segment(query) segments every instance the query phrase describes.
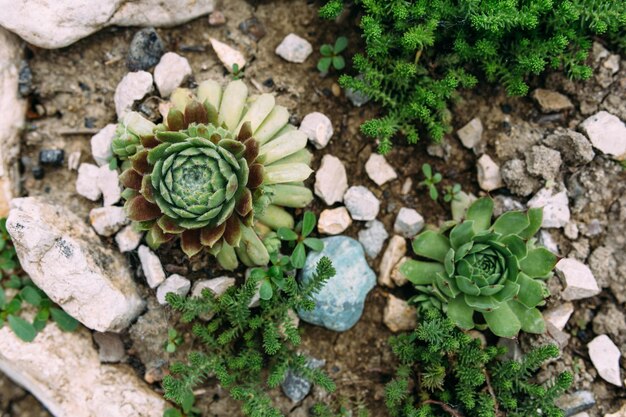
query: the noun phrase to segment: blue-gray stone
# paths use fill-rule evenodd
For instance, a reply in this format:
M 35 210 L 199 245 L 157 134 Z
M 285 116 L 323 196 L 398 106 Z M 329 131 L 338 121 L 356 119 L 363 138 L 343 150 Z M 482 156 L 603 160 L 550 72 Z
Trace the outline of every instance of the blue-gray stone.
M 304 399 L 311 389 L 311 382 L 295 372 L 289 369 L 284 380 L 281 384 L 281 387 L 285 395 L 290 398 L 294 402 L 299 402 Z M 319 368 L 325 365 L 325 361 L 312 358 L 307 359 L 307 367 L 311 369 Z
M 314 274 L 318 260 L 325 256 L 330 258 L 336 271 L 336 275 L 328 280 L 326 284 L 319 293 L 314 296 L 316 303 L 315 309 L 311 311 L 298 311 L 300 318 L 309 323 L 322 326 L 335 331 L 346 331 L 356 324 L 363 312 L 365 298 L 369 292 L 376 284 L 376 276 L 367 263 L 362 245 L 357 241 L 351 238 L 343 236 L 334 236 L 322 239 L 325 246 L 321 252 L 310 252 L 307 257 L 305 265 L 300 274 L 300 279 L 306 283 Z
M 571 394 L 566 394 L 558 398 L 554 403 L 563 410 L 565 417 L 568 417 L 589 409 L 595 405 L 596 401 L 593 393 L 589 391 L 578 391 Z

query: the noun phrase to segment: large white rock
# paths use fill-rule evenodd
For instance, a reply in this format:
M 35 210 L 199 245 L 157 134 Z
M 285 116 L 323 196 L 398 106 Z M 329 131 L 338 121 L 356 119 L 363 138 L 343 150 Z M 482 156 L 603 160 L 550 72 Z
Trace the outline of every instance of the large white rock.
M 125 260 L 122 255 L 107 248 L 93 230 L 79 217 L 64 207 L 51 204 L 40 198 L 29 197 L 14 199 L 11 204 L 11 209 L 7 222 L 7 228 L 14 242 L 18 257 L 23 268 L 37 286 L 68 313 L 91 329 L 103 332 L 108 331 L 118 332 L 124 329 L 135 319 L 144 308 L 144 303 L 139 295 Z
M 479 185 L 482 189 L 488 192 L 502 187 L 504 185 L 501 177 L 500 168 L 492 159 L 489 155 L 485 154 L 477 160 L 477 177 Z
M 558 228 L 563 227 L 569 223 L 571 215 L 566 189 L 559 190 L 556 188 L 542 188 L 527 203 L 528 208 L 543 208 L 543 216 L 542 227 L 547 228 Z
M 122 119 L 124 115 L 132 109 L 134 102 L 140 100 L 153 91 L 153 76 L 148 72 L 142 71 L 141 71 L 127 73 L 118 84 L 114 96 L 114 102 L 118 118 Z
M 626 160 L 626 125 L 616 116 L 605 111 L 601 111 L 596 114 L 588 118 L 581 123 L 580 127 L 590 140 L 593 146 L 602 152 L 619 160 Z
M 310 142 L 314 145 L 316 149 L 321 149 L 327 146 L 333 134 L 333 128 L 330 119 L 322 113 L 318 112 L 313 112 L 306 115 L 303 119 L 299 128 L 299 130 L 306 134 Z
M 380 186 L 384 184 L 397 178 L 397 174 L 393 168 L 386 160 L 383 156 L 377 153 L 372 153 L 369 158 L 365 165 L 366 172 L 370 178 L 375 183 Z
M 332 205 L 343 200 L 343 196 L 348 188 L 347 174 L 344 166 L 340 159 L 327 153 L 322 159 L 321 164 L 315 175 L 314 193 L 319 197 L 328 205 Z
M 294 63 L 303 63 L 313 51 L 312 45 L 305 39 L 295 34 L 291 33 L 285 37 L 281 43 L 276 47 L 275 53 L 288 61 Z
M 113 155 L 112 148 L 111 148 L 116 129 L 117 124 L 108 124 L 91 138 L 91 146 L 92 156 L 98 166 L 108 165 L 110 159 Z
M 234 65 L 237 64 L 239 70 L 242 70 L 246 64 L 246 60 L 244 56 L 241 52 L 218 40 L 214 38 L 210 38 L 211 44 L 218 58 L 223 64 L 228 71 L 233 72 Z
M 165 273 L 160 260 L 157 255 L 153 252 L 145 245 L 141 245 L 138 250 L 139 259 L 147 282 L 150 288 L 155 288 L 165 281 Z
M 598 285 L 596 280 L 588 266 L 577 260 L 572 258 L 564 258 L 559 261 L 554 268 L 556 272 L 562 280 L 565 287 L 561 295 L 564 300 L 577 300 L 591 297 L 599 294 L 601 290 Z
M 344 232 L 352 223 L 352 219 L 344 206 L 333 209 L 326 209 L 321 212 L 318 222 L 318 231 L 323 234 L 336 235 Z
M 166 401 L 139 379 L 131 367 L 127 365 L 117 365 L 101 364 L 98 353 L 94 347 L 90 332 L 83 328 L 71 333 L 61 331 L 56 324 L 50 323 L 37 336 L 33 342 L 22 342 L 6 325 L 0 331 L 0 370 L 39 399 L 52 415 L 59 417 L 92 417 L 96 416 L 109 417 L 161 417 L 167 405 Z
M 589 353 L 590 358 L 599 375 L 606 381 L 621 388 L 622 382 L 620 372 L 620 358 L 621 354 L 619 349 L 607 335 L 599 335 L 592 340 L 588 345 Z
M 173 91 L 181 85 L 192 73 L 191 67 L 187 59 L 173 52 L 166 52 L 161 58 L 154 70 L 154 81 L 161 96 L 162 97 L 169 97 Z
M 13 196 L 18 195 L 19 189 L 19 165 L 17 161 L 19 154 L 19 132 L 24 125 L 26 106 L 26 101 L 21 98 L 18 93 L 19 63 L 22 56 L 22 47 L 18 38 L 0 27 L 0 113 L 2 117 L 2 123 L 0 123 L 0 217 L 7 217 L 9 209 L 9 202 Z
M 121 0 L 65 0 L 61 1 L 39 0 L 0 0 L 0 8 L 4 11 L 0 16 L 0 25 L 14 32 L 28 42 L 39 47 L 52 49 L 67 46 L 105 27 L 114 25 L 123 26 L 150 26 L 165 27 L 178 25 L 213 11 L 215 0 L 137 0 L 133 1 Z
M 373 193 L 363 186 L 352 186 L 345 193 L 343 198 L 346 206 L 351 215 L 354 220 L 369 221 L 375 219 L 379 212 L 380 206 L 380 202 Z

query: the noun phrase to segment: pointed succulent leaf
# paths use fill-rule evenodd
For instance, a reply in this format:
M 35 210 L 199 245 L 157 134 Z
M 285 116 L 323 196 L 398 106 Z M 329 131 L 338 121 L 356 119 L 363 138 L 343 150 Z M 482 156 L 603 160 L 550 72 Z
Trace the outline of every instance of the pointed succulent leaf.
M 450 241 L 444 236 L 436 232 L 428 230 L 418 235 L 414 240 L 412 246 L 414 251 L 417 255 L 443 263 L 446 255 L 451 246 L 450 245 Z
M 400 267 L 400 272 L 411 282 L 416 285 L 426 285 L 434 283 L 435 279 L 437 273 L 445 273 L 444 265 L 442 263 L 432 262 L 427 262 L 409 259 L 402 263 Z
M 527 214 L 529 222 L 529 226 L 518 234 L 522 239 L 529 239 L 533 237 L 537 233 L 541 226 L 543 219 L 543 208 L 532 208 L 528 210 Z
M 527 255 L 527 248 L 526 244 L 519 236 L 515 235 L 509 235 L 500 239 L 500 240 L 514 256 L 518 259 L 524 259 Z
M 486 197 L 484 197 L 479 199 L 472 203 L 468 209 L 466 216 L 466 220 L 474 220 L 474 231 L 479 232 L 485 230 L 489 228 L 491 224 L 491 219 L 493 212 L 493 200 Z
M 483 315 L 488 326 L 492 333 L 499 337 L 510 338 L 516 337 L 521 328 L 521 323 L 517 316 L 507 303 L 503 303 L 497 311 L 483 312 Z
M 540 311 L 536 308 L 529 308 L 518 302 L 514 301 L 510 301 L 508 305 L 518 319 L 521 324 L 521 330 L 530 333 L 540 334 L 545 332 L 545 328 L 546 328 L 544 319 Z
M 450 243 L 453 249 L 457 249 L 461 246 L 470 242 L 475 235 L 474 228 L 474 222 L 470 220 L 457 225 L 451 230 L 450 235 Z
M 551 272 L 556 264 L 557 258 L 553 253 L 542 247 L 536 248 L 529 251 L 526 257 L 520 261 L 520 269 L 526 274 L 531 277 L 545 277 Z
M 493 227 L 494 232 L 498 233 L 504 236 L 511 235 L 516 235 L 527 228 L 529 224 L 528 216 L 522 212 L 516 211 L 511 211 L 503 214 L 494 222 Z
M 455 324 L 461 328 L 466 330 L 474 328 L 474 322 L 473 318 L 474 310 L 470 306 L 466 304 L 464 298 L 461 296 L 449 300 L 447 308 L 447 315 Z
M 532 308 L 537 306 L 544 300 L 546 291 L 545 284 L 539 280 L 531 278 L 524 273 L 520 273 L 518 276 L 517 284 L 519 284 L 520 288 L 516 298 L 518 301 L 528 308 Z
M 202 245 L 200 241 L 200 230 L 187 230 L 181 234 L 181 248 L 186 255 L 190 258 L 199 253 L 202 249 Z

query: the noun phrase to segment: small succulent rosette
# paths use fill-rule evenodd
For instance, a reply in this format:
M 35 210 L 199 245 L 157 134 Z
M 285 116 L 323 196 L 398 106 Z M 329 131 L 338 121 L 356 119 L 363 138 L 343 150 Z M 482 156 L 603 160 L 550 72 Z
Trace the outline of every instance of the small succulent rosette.
M 520 330 L 532 333 L 542 333 L 546 330 L 543 318 L 537 307 L 545 304 L 545 298 L 550 295 L 544 280 L 550 277 L 557 260 L 556 256 L 546 249 L 537 246 L 533 237 L 541 226 L 543 214 L 542 209 L 531 209 L 527 212 L 513 211 L 505 213 L 492 223 L 493 201 L 489 198 L 480 198 L 469 207 L 464 222 L 447 224 L 438 232 L 429 230 L 421 233 L 413 240 L 413 250 L 420 260 L 409 260 L 401 265 L 400 270 L 416 287 L 420 293 L 411 299 L 422 309 L 436 308 L 444 311 L 460 328 L 467 329 L 488 327 L 495 335 L 502 337 L 515 337 Z
M 146 241 L 153 248 L 179 237 L 183 252 L 190 258 L 206 247 L 224 269 L 232 270 L 238 266 L 238 260 L 248 266 L 266 265 L 269 261 L 269 253 L 262 239 L 270 232 L 281 227 L 294 228 L 294 219 L 284 208 L 303 208 L 311 202 L 313 195 L 303 183 L 312 172 L 310 165 L 312 155 L 306 148 L 307 136 L 288 123 L 289 117 L 287 109 L 276 104 L 272 94 L 248 97 L 248 89 L 242 81 L 232 81 L 223 89 L 216 81 L 206 81 L 200 84 L 195 94 L 186 89 L 177 89 L 171 96 L 172 107 L 163 123 L 155 125 L 134 111 L 126 114 L 119 126 L 112 147 L 115 155 L 123 161 L 120 181 L 125 188 L 123 195 L 128 216 L 140 230 L 147 230 Z

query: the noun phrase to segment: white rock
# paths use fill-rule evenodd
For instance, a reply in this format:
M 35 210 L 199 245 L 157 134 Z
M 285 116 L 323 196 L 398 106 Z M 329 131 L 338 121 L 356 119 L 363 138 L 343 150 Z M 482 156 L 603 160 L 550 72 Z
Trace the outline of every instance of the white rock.
M 378 284 L 389 287 L 394 287 L 394 283 L 391 278 L 392 270 L 406 254 L 406 239 L 403 237 L 395 234 L 390 240 L 388 245 L 382 257 L 381 262 L 379 267 Z
M 560 303 L 560 304 L 554 308 L 548 310 L 543 313 L 544 319 L 548 322 L 552 323 L 553 326 L 562 331 L 565 327 L 570 318 L 574 311 L 574 304 L 570 302 Z
M 16 337 L 7 325 L 0 329 L 0 370 L 37 397 L 53 416 L 91 417 L 95 416 L 126 417 L 161 417 L 168 406 L 167 402 L 140 379 L 129 365 L 122 364 L 110 365 L 100 363 L 99 355 L 93 345 L 91 334 L 82 327 L 73 332 L 62 332 L 55 323 L 49 323 L 37 336 L 33 342 L 25 342 Z
M 163 305 L 167 304 L 165 297 L 168 293 L 174 293 L 183 297 L 187 295 L 191 287 L 191 283 L 188 279 L 177 274 L 175 274 L 168 277 L 157 289 L 156 296 L 159 304 Z
M 626 126 L 618 117 L 605 111 L 601 111 L 596 114 L 588 118 L 581 123 L 580 127 L 587 136 L 595 148 L 602 152 L 619 160 L 626 160 Z
M 385 324 L 392 332 L 396 332 L 414 330 L 417 325 L 417 313 L 415 308 L 409 305 L 406 301 L 389 294 L 387 299 L 387 303 L 384 312 L 383 320 Z
M 81 151 L 75 151 L 71 153 L 70 153 L 68 157 L 68 169 L 71 171 L 77 171 L 80 164 L 81 155 L 82 155 Z
M 383 156 L 377 153 L 372 153 L 369 158 L 365 165 L 365 169 L 370 179 L 380 186 L 384 184 L 389 181 L 393 180 L 397 178 L 397 174 L 393 168 L 386 160 Z
M 318 231 L 323 234 L 336 235 L 344 232 L 352 223 L 352 219 L 344 206 L 333 209 L 326 209 L 321 212 L 318 222 Z
M 108 124 L 95 135 L 91 139 L 91 147 L 92 155 L 98 166 L 108 165 L 109 161 L 113 155 L 112 148 L 111 148 L 117 125 L 115 124 Z
M 558 228 L 563 227 L 569 223 L 571 215 L 569 207 L 569 203 L 566 190 L 564 188 L 560 191 L 556 188 L 544 188 L 540 190 L 528 201 L 527 206 L 530 208 L 539 208 L 543 207 L 543 216 L 542 227 L 547 228 Z
M 104 165 L 99 168 L 97 182 L 97 186 L 102 194 L 104 206 L 110 206 L 118 202 L 121 198 L 122 188 L 119 182 L 119 178 L 117 170 L 111 170 L 108 165 Z
M 499 166 L 486 154 L 484 154 L 477 160 L 477 173 L 479 186 L 486 191 L 491 191 L 500 188 L 504 185 L 502 179 Z
M 136 231 L 132 225 L 127 225 L 129 226 L 124 227 L 120 232 L 116 234 L 115 239 L 119 249 L 122 253 L 131 251 L 137 248 L 143 236 L 143 233 Z
M 565 288 L 561 295 L 564 300 L 575 300 L 587 298 L 597 295 L 601 291 L 594 276 L 588 266 L 577 260 L 572 258 L 563 258 L 555 265 L 555 270 L 564 283 Z
M 144 303 L 139 295 L 125 260 L 122 255 L 107 248 L 93 230 L 80 218 L 68 209 L 50 204 L 40 198 L 18 198 L 12 201 L 10 214 L 7 223 L 7 228 L 13 239 L 21 265 L 36 285 L 44 291 L 53 301 L 86 326 L 97 331 L 122 331 L 137 317 L 144 307 Z
M 411 190 L 413 185 L 413 182 L 411 178 L 409 177 L 407 177 L 404 182 L 401 189 L 401 194 L 404 195 L 408 194 Z
M 620 372 L 620 350 L 607 335 L 601 335 L 596 337 L 588 344 L 589 354 L 591 360 L 599 375 L 606 381 L 621 388 L 622 382 Z
M 214 38 L 210 38 L 211 44 L 218 58 L 224 66 L 228 71 L 233 72 L 233 68 L 236 63 L 239 70 L 243 69 L 246 64 L 246 60 L 244 56 L 241 52 L 218 40 Z
M 363 186 L 352 186 L 345 192 L 343 199 L 345 204 L 353 219 L 365 221 L 374 220 L 379 213 L 380 203 L 373 193 Z
M 476 117 L 469 122 L 467 124 L 457 131 L 457 135 L 464 146 L 469 149 L 474 148 L 481 141 L 482 137 L 483 130 L 483 126 L 480 118 Z
M 358 241 L 362 244 L 367 256 L 372 259 L 376 258 L 382 249 L 385 241 L 389 236 L 385 228 L 383 223 L 377 220 L 371 220 L 366 223 L 365 228 L 358 232 Z
M 275 50 L 275 53 L 287 61 L 294 63 L 303 63 L 313 51 L 312 45 L 306 40 L 295 34 L 291 33 L 285 37 Z
M 333 128 L 330 119 L 324 114 L 317 112 L 313 112 L 306 115 L 303 119 L 299 128 L 299 130 L 306 134 L 310 142 L 314 145 L 316 149 L 321 149 L 327 146 L 333 134 Z
M 140 100 L 153 91 L 153 79 L 151 73 L 144 71 L 139 71 L 126 74 L 118 84 L 114 96 L 114 101 L 117 115 L 120 120 L 126 113 L 132 109 L 134 102 Z
M 551 252 L 556 255 L 560 255 L 559 247 L 557 243 L 550 232 L 545 229 L 540 230 L 538 239 L 539 243 Z
M 161 284 L 165 279 L 165 273 L 160 260 L 157 255 L 153 252 L 145 245 L 141 245 L 138 250 L 138 254 L 144 275 L 150 288 L 155 288 Z
M 25 124 L 26 101 L 20 97 L 18 91 L 19 69 L 24 49 L 22 43 L 17 37 L 0 27 L 0 114 L 2 114 L 2 123 L 0 123 L 0 218 L 7 217 L 9 210 L 9 203 L 13 196 L 19 195 L 20 181 L 19 165 L 17 162 L 20 155 L 20 131 Z M 9 8 L 14 6 L 10 3 Z
M 175 26 L 213 11 L 215 0 L 200 0 L 188 1 L 183 4 L 178 0 L 140 0 L 136 1 L 114 0 L 105 1 L 97 0 L 67 0 L 59 1 L 37 0 L 3 0 L 1 4 L 5 11 L 0 17 L 0 25 L 14 32 L 28 42 L 39 47 L 53 49 L 67 46 L 107 26 Z
M 183 83 L 192 73 L 191 67 L 187 59 L 173 52 L 166 52 L 161 58 L 154 70 L 154 81 L 161 96 L 162 97 L 169 97 L 171 93 Z
M 102 193 L 97 184 L 100 171 L 96 165 L 86 163 L 82 163 L 78 170 L 78 175 L 76 183 L 76 189 L 77 193 L 92 201 L 96 201 L 101 197 Z
M 391 279 L 396 286 L 400 287 L 405 285 L 409 282 L 406 276 L 401 272 L 400 267 L 411 258 L 405 256 L 399 260 L 393 268 L 391 274 Z
M 229 288 L 235 285 L 235 279 L 228 277 L 219 277 L 207 280 L 201 280 L 194 283 L 191 293 L 192 297 L 201 297 L 202 291 L 205 289 L 209 289 L 217 297 L 218 297 L 225 293 Z M 258 291 L 257 292 L 250 302 L 249 308 L 258 306 L 260 295 Z M 214 312 L 210 312 L 199 317 L 206 321 L 210 320 L 214 316 Z
M 319 197 L 328 205 L 332 205 L 343 200 L 343 196 L 348 188 L 347 176 L 345 168 L 340 159 L 327 153 L 322 159 L 321 164 L 315 175 L 316 178 L 314 186 L 314 192 Z
M 394 223 L 394 232 L 408 238 L 412 238 L 424 228 L 424 219 L 416 210 L 408 208 L 402 207 L 399 212 Z
M 122 207 L 114 206 L 106 206 L 108 207 L 95 208 L 90 211 L 89 216 L 90 222 L 95 231 L 102 236 L 111 236 L 117 232 L 123 226 L 129 223 L 129 219 L 127 218 L 124 210 Z

